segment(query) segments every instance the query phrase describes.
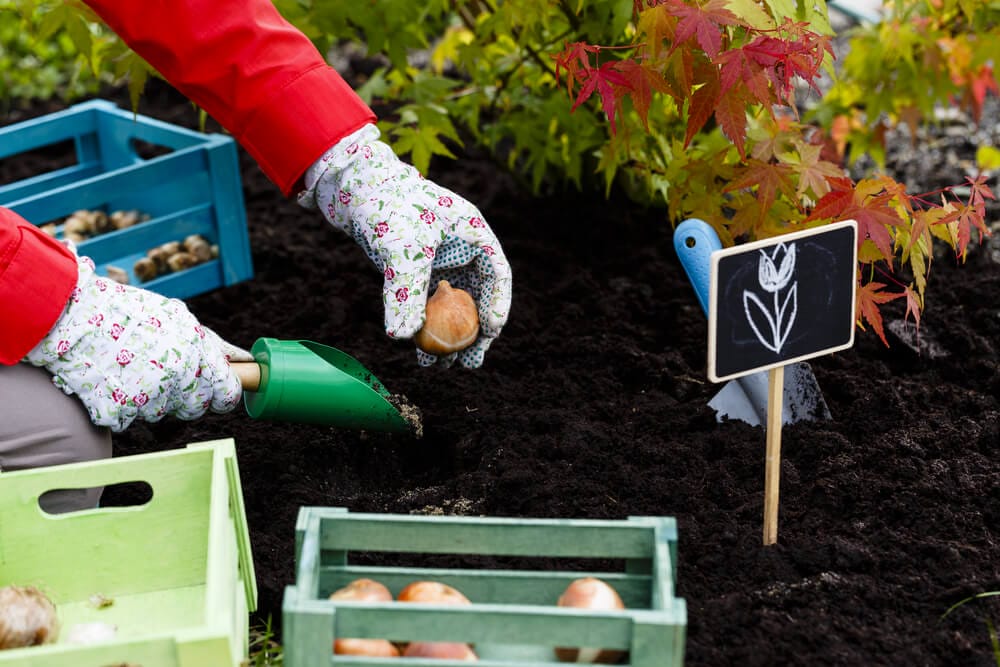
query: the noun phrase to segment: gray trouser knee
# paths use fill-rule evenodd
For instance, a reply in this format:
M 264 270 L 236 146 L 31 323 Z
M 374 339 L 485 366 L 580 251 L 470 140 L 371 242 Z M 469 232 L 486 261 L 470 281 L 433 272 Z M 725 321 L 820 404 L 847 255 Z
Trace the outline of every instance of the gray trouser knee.
M 0 472 L 110 458 L 112 453 L 111 432 L 107 429 L 93 425 L 85 408 L 78 398 L 66 394 L 52 384 L 51 375 L 43 369 L 22 363 L 11 366 L 0 366 Z M 66 489 L 45 493 L 40 500 L 41 507 L 52 514 L 95 507 L 104 488 Z

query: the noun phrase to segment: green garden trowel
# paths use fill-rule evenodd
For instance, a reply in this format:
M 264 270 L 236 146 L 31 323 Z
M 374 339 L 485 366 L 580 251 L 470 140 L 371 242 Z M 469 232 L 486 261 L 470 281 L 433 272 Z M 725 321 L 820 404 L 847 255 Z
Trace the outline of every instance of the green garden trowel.
M 331 425 L 339 428 L 393 432 L 411 431 L 415 426 L 414 417 L 403 417 L 414 409 L 387 391 L 380 381 L 358 361 L 342 351 L 314 342 L 303 340 L 279 340 L 272 338 L 259 338 L 252 347 L 253 362 L 236 362 L 232 364 L 243 386 L 246 411 L 252 418 L 270 420 Z M 397 404 L 407 408 L 403 413 Z

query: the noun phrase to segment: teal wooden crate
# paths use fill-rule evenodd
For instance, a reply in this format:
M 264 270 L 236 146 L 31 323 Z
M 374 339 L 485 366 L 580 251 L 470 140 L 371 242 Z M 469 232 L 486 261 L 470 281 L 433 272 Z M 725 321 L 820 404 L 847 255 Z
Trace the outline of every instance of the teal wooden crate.
M 473 643 L 483 667 L 555 667 L 554 646 L 585 646 L 629 650 L 626 665 L 633 667 L 671 667 L 683 664 L 686 629 L 686 602 L 675 596 L 677 533 L 673 517 L 635 517 L 619 521 L 501 518 L 351 513 L 342 508 L 302 507 L 296 528 L 296 581 L 284 592 L 282 640 L 286 667 L 387 667 L 404 664 L 439 667 L 457 664 L 453 661 L 421 659 L 363 658 L 331 654 L 336 637 L 383 638 L 395 641 L 448 641 Z M 395 595 L 409 582 L 432 579 L 456 587 L 470 599 L 473 604 L 461 607 L 399 603 L 331 602 L 328 594 L 362 576 L 380 581 Z M 537 569 L 496 569 L 363 565 L 352 562 L 352 554 L 399 553 L 419 561 L 445 554 L 457 557 L 514 557 L 530 564 L 533 558 L 545 559 L 546 567 Z M 597 612 L 556 607 L 556 600 L 569 583 L 586 575 L 601 578 L 617 590 L 628 608 L 617 612 Z M 586 571 L 551 568 L 562 559 L 620 563 L 622 568 L 611 571 Z
M 84 463 L 0 473 L 0 585 L 34 586 L 47 594 L 57 607 L 63 641 L 77 623 L 103 622 L 117 626 L 117 634 L 111 641 L 83 646 L 61 642 L 40 646 L 0 651 L 1 667 L 98 667 L 127 664 L 148 667 L 239 667 L 248 654 L 249 613 L 256 606 L 256 584 L 233 440 L 194 443 L 182 449 Z M 140 506 L 99 508 L 58 515 L 45 514 L 37 500 L 46 491 L 63 488 L 83 488 L 144 481 L 152 488 L 152 498 Z M 93 595 L 112 602 L 108 606 L 93 605 Z
M 0 186 L 0 203 L 36 225 L 59 221 L 77 210 L 139 210 L 152 218 L 136 226 L 91 237 L 78 245 L 79 252 L 94 259 L 100 275 L 106 274 L 108 265 L 126 270 L 130 283 L 173 297 L 185 298 L 251 278 L 253 273 L 237 148 L 231 136 L 197 132 L 122 109 L 105 100 L 91 100 L 58 112 L 0 128 L 0 159 L 14 159 L 27 152 L 71 146 L 73 164 Z M 141 283 L 133 273 L 133 264 L 151 248 L 192 235 L 198 233 L 220 249 L 218 258 L 186 270 Z

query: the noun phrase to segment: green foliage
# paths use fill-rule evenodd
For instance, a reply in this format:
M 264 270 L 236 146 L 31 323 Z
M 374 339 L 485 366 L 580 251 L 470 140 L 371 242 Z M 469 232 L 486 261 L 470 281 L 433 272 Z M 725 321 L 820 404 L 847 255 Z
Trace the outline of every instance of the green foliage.
M 280 667 L 284 664 L 282 646 L 276 642 L 270 615 L 267 620 L 250 628 L 249 639 L 249 653 L 248 660 L 244 661 L 245 667 Z
M 87 94 L 96 89 L 97 81 L 89 67 L 80 56 L 72 35 L 69 31 L 50 32 L 45 38 L 36 38 L 32 36 L 48 29 L 40 14 L 22 12 L 7 4 L 0 5 L 0 96 L 7 105 L 31 99 L 47 99 L 53 97 L 69 99 Z M 78 20 L 74 24 L 77 33 L 84 24 Z
M 0 79 L 3 83 L 2 96 L 8 103 L 21 103 L 54 97 L 67 101 L 97 92 L 101 85 L 128 80 L 133 106 L 137 104 L 146 80 L 152 71 L 146 63 L 125 45 L 81 2 L 42 0 L 0 0 Z
M 415 3 L 399 0 L 352 5 L 349 12 L 337 3 L 278 0 L 277 7 L 323 49 L 340 40 L 362 39 L 371 54 L 383 54 L 389 62 L 358 90 L 366 100 L 391 103 L 398 110 L 379 124 L 393 148 L 425 172 L 433 156 L 452 156 L 452 146 L 460 142 L 458 128 L 494 154 L 516 174 L 522 175 L 537 189 L 547 182 L 568 181 L 582 187 L 592 175 L 599 149 L 609 141 L 605 121 L 595 111 L 572 112 L 557 81 L 551 56 L 569 39 L 601 39 L 612 34 L 618 43 L 626 44 L 632 16 L 632 0 L 591 0 L 586 2 L 454 0 Z

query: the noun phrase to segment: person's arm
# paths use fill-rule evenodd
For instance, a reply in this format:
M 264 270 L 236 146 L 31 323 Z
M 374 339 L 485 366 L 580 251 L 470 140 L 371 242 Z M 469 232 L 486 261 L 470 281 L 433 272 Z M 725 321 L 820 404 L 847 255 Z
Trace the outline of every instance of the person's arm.
M 60 316 L 77 280 L 77 263 L 71 252 L 59 242 L 9 210 L 0 208 L 0 364 L 11 365 L 20 361 L 46 334 Z
M 375 121 L 375 115 L 300 31 L 283 19 L 269 0 L 84 0 L 129 46 L 174 86 L 228 130 L 286 196 L 295 192 L 305 171 L 342 138 Z

